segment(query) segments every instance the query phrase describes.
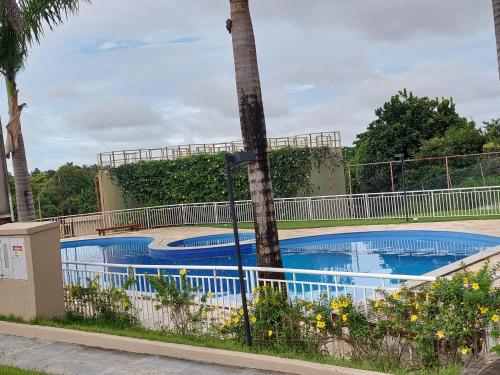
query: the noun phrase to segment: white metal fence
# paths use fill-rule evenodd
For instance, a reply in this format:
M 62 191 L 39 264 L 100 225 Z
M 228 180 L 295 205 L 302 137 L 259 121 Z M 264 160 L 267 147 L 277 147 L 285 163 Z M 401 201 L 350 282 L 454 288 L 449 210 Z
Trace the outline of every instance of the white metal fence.
M 137 265 L 74 262 L 63 262 L 63 278 L 65 287 L 77 284 L 86 287 L 95 280 L 104 288 L 125 288 L 133 305 L 134 310 L 142 324 L 151 328 L 165 328 L 168 324 L 168 316 L 156 307 L 159 302 L 145 275 L 171 277 L 180 285 L 179 269 L 187 269 L 187 282 L 197 289 L 195 300 L 200 305 L 203 295 L 210 295 L 207 301 L 208 309 L 207 322 L 224 319 L 232 309 L 241 307 L 241 297 L 236 266 L 213 266 Z M 341 296 L 350 296 L 359 309 L 369 312 L 368 300 L 381 297 L 380 290 L 390 291 L 397 290 L 401 283 L 410 281 L 431 282 L 437 278 L 430 276 L 418 276 L 330 271 L 252 267 L 244 267 L 245 286 L 248 300 L 252 300 L 255 287 L 277 282 L 273 279 L 262 278 L 260 272 L 285 273 L 285 281 L 278 286 L 287 289 L 289 297 L 292 301 L 299 300 L 314 301 L 324 294 L 329 298 L 337 298 Z M 130 287 L 127 282 L 132 277 L 136 280 Z
M 416 191 L 363 194 L 275 199 L 277 219 L 281 221 L 366 219 L 405 218 L 405 202 L 410 217 L 426 218 L 431 217 L 455 217 L 500 215 L 500 186 Z M 57 217 L 40 219 L 44 221 L 58 221 L 61 226 L 61 237 L 95 234 L 97 228 L 117 226 L 134 223 L 146 229 L 173 226 L 204 224 L 218 224 L 230 222 L 229 202 L 211 202 L 206 203 L 182 204 L 111 211 L 89 214 Z M 235 206 L 239 222 L 249 222 L 253 221 L 251 201 L 238 201 Z

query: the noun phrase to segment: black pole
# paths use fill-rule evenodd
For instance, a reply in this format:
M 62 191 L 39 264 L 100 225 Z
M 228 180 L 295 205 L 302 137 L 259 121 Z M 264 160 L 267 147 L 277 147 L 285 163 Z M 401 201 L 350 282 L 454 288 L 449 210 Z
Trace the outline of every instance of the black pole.
M 401 158 L 401 162 L 402 180 L 403 189 L 404 201 L 404 206 L 406 222 L 409 222 L 408 203 L 407 202 L 407 193 L 405 179 L 405 171 L 404 167 L 405 165 L 404 158 Z
M 233 157 L 227 153 L 225 158 L 227 179 L 231 218 L 232 221 L 234 237 L 236 253 L 237 253 L 238 271 L 241 295 L 242 297 L 242 306 L 244 314 L 244 319 L 247 343 L 251 348 L 252 344 L 252 339 L 250 330 L 250 326 L 247 303 L 244 279 L 242 260 L 240 246 L 236 214 L 235 207 L 232 175 Z

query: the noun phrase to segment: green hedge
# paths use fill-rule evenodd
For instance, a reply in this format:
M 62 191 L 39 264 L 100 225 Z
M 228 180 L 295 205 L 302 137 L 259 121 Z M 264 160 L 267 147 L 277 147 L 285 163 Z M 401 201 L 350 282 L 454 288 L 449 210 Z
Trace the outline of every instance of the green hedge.
M 150 161 L 123 165 L 110 171 L 110 175 L 113 180 L 122 191 L 126 200 L 129 205 L 144 205 L 149 206 L 171 204 L 201 202 L 224 201 L 228 200 L 224 161 L 224 153 L 216 154 L 200 154 L 175 160 Z M 319 167 L 321 163 L 328 162 L 332 165 L 338 165 L 338 159 L 334 151 L 326 147 L 318 148 L 298 148 L 287 147 L 270 151 L 268 155 L 270 166 L 275 197 L 291 197 L 299 195 L 305 195 L 311 192 L 310 177 L 313 164 Z M 241 200 L 250 199 L 247 170 L 244 166 L 235 170 L 234 176 L 235 198 Z

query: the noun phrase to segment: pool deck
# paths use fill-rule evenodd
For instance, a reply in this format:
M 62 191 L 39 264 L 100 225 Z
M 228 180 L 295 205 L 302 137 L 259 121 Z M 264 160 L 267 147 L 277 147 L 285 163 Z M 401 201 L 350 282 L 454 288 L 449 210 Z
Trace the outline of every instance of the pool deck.
M 310 228 L 287 230 L 279 230 L 279 239 L 285 239 L 326 234 L 332 234 L 375 231 L 398 230 L 425 230 L 462 232 L 480 234 L 500 237 L 500 220 L 469 220 L 465 221 L 457 221 L 426 223 L 411 222 L 406 224 L 368 225 Z M 149 236 L 155 238 L 155 244 L 165 245 L 171 242 L 185 238 L 217 234 L 232 233 L 232 228 L 219 228 L 200 226 L 186 226 L 184 227 L 171 227 L 146 230 L 142 230 L 135 232 L 116 232 L 105 237 L 144 236 Z M 488 252 L 482 252 L 483 256 L 476 256 L 468 266 L 470 270 L 477 271 L 488 258 L 492 265 L 500 261 L 500 247 L 496 247 Z M 450 264 L 440 272 L 433 271 L 433 275 L 445 275 L 454 272 Z M 104 238 L 94 235 L 69 238 L 60 241 L 66 241 L 95 238 Z M 240 233 L 253 232 L 252 230 L 245 229 L 241 229 Z M 455 265 L 455 271 L 459 265 Z M 496 281 L 500 285 L 500 279 Z

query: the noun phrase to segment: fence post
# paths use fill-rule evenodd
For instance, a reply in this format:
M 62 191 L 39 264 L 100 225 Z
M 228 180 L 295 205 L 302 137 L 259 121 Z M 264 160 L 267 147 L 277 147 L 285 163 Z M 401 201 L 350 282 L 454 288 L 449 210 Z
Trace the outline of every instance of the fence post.
M 147 229 L 151 229 L 150 216 L 149 211 L 150 211 L 149 207 L 146 207 L 145 211 L 146 215 L 146 221 Z
M 181 204 L 181 208 L 182 220 L 182 224 L 183 226 L 186 225 L 185 214 L 185 209 L 184 204 Z
M 366 218 L 370 218 L 370 214 L 369 201 L 368 194 L 364 194 L 365 206 L 365 214 Z
M 218 216 L 218 207 L 217 203 L 214 203 L 214 213 L 215 223 L 217 224 L 219 223 Z
M 308 197 L 308 216 L 310 221 L 314 220 L 313 219 L 312 204 L 312 198 L 310 197 Z
M 435 213 L 435 209 L 434 192 L 432 191 L 430 192 L 431 196 L 431 203 L 432 217 L 435 217 L 436 211 Z

